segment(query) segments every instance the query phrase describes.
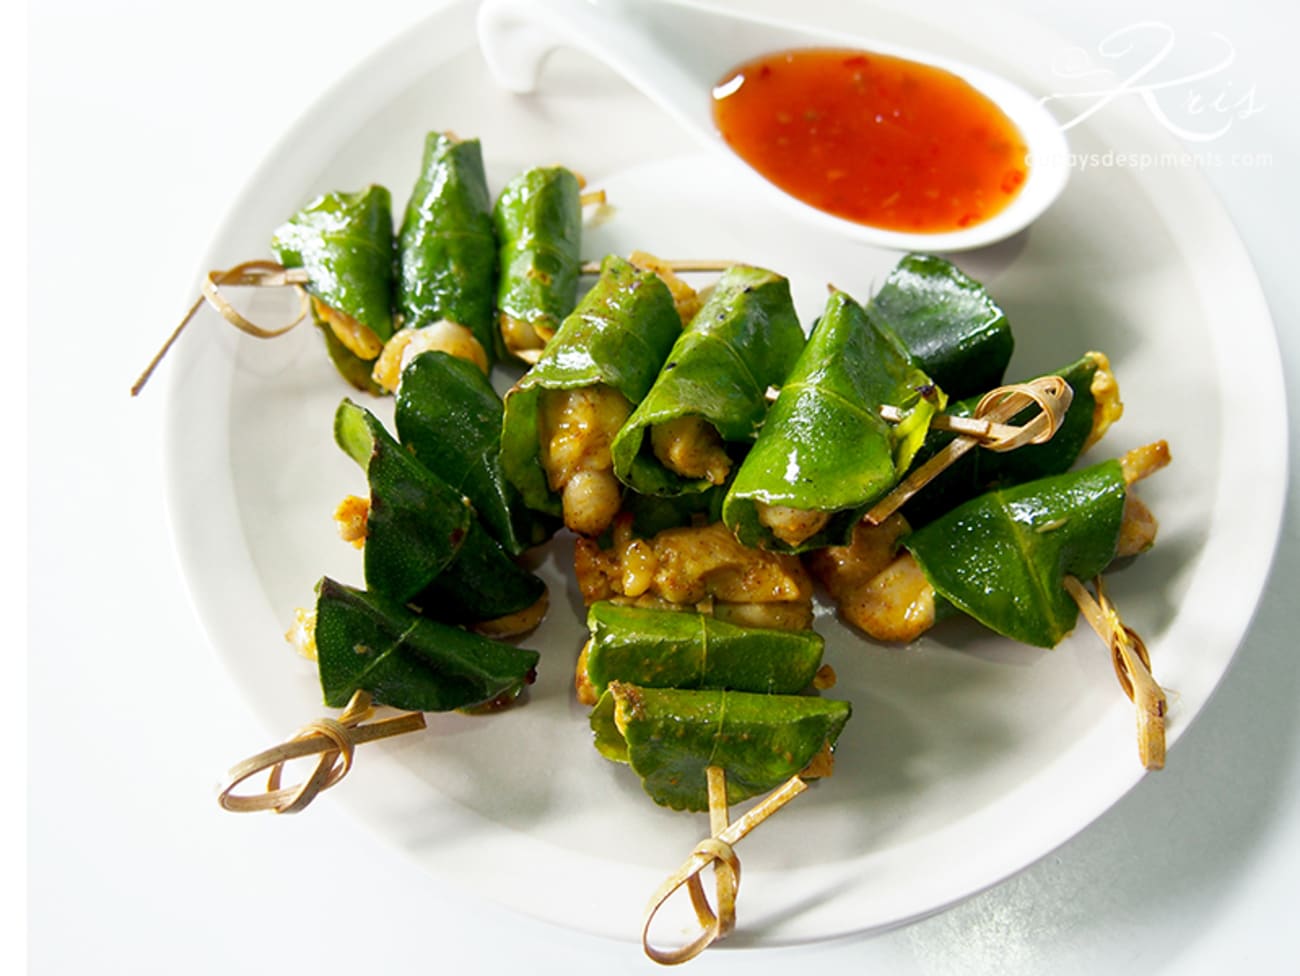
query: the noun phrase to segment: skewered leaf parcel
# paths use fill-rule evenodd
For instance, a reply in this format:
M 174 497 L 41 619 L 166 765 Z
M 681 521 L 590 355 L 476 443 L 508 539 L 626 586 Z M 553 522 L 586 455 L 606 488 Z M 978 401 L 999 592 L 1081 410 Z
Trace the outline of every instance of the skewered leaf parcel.
M 376 701 L 400 709 L 435 712 L 470 707 L 517 694 L 530 679 L 540 657 L 537 652 L 496 641 L 422 617 L 400 603 L 377 594 L 353 588 L 325 577 L 317 585 L 315 637 L 320 680 L 326 706 L 344 707 L 358 689 L 370 692 Z
M 608 759 L 629 764 L 641 779 L 646 792 L 657 804 L 678 810 L 703 811 L 709 808 L 706 768 L 715 765 L 726 772 L 728 805 L 771 791 L 807 769 L 819 753 L 832 749 L 852 711 L 849 702 L 808 696 L 758 694 L 721 690 L 652 689 L 613 681 L 589 717 L 597 749 Z
M 738 458 L 754 442 L 768 409 L 767 389 L 781 386 L 805 343 L 785 277 L 763 269 L 738 264 L 724 272 L 707 300 L 675 342 L 656 381 L 611 445 L 616 475 L 639 493 L 661 495 L 703 491 L 726 482 Z
M 623 423 L 652 386 L 682 326 L 669 288 L 655 273 L 640 270 L 614 254 L 602 261 L 600 276 L 546 346 L 537 363 L 506 393 L 500 454 L 506 475 L 529 507 L 546 514 L 563 515 L 566 526 L 582 535 L 600 535 L 620 506 L 622 486 L 615 477 L 609 447 Z
M 562 166 L 533 167 L 515 176 L 503 189 L 494 206 L 492 217 L 497 240 L 499 273 L 496 298 L 498 311 L 500 344 L 509 355 L 532 363 L 572 310 L 577 297 L 582 229 L 581 183 L 575 174 Z
M 404 328 L 423 328 L 443 319 L 470 329 L 490 363 L 495 359 L 501 344 L 494 316 L 497 278 L 497 245 L 480 144 L 477 139 L 459 140 L 449 134 L 431 131 L 426 137 L 421 172 L 406 207 L 397 240 L 396 308 Z
M 324 334 L 328 351 L 338 371 L 353 385 L 366 392 L 378 390 L 369 377 L 373 364 L 393 332 L 394 240 L 390 193 L 384 186 L 372 185 L 354 193 L 332 192 L 315 199 L 274 232 L 271 247 L 285 268 L 304 268 L 308 275 L 307 290 L 312 298 L 313 316 Z
M 500 457 L 503 402 L 485 375 L 473 364 L 443 352 L 430 351 L 419 354 L 403 369 L 401 383 L 395 397 L 394 420 L 399 440 L 420 462 L 469 499 L 485 527 L 508 552 L 515 556 L 551 537 L 559 521 L 528 509 L 505 477 Z
M 1079 607 L 1064 587 L 1067 574 L 1086 580 L 1101 574 L 1116 556 L 1127 490 L 1122 464 L 1112 459 L 1087 468 L 980 495 L 907 537 L 903 542 L 939 595 L 998 633 L 1033 646 L 1052 648 L 1075 626 Z
M 1068 471 L 1086 449 L 1100 439 L 1122 412 L 1118 387 L 1105 354 L 1093 351 L 1054 372 L 1071 386 L 1072 399 L 1057 431 L 1046 443 L 1025 445 L 1011 451 L 998 452 L 981 449 L 968 452 L 941 473 L 903 507 L 903 513 L 915 529 L 963 502 L 995 487 L 1005 487 Z M 956 435 L 932 429 L 913 462 L 914 470 L 945 447 Z M 953 417 L 972 417 L 981 398 L 977 395 L 949 403 L 946 412 Z M 1011 426 L 1027 422 L 1032 414 L 1032 407 L 1009 419 Z
M 482 526 L 467 498 L 421 464 L 414 455 L 389 434 L 373 413 L 345 398 L 335 414 L 335 435 L 338 445 L 365 470 L 370 489 L 364 557 L 364 568 L 367 587 L 395 600 L 416 605 L 427 614 L 450 623 L 478 623 L 510 615 L 535 604 L 547 593 L 543 580 L 516 564 Z
M 774 403 L 753 447 L 741 465 L 723 503 L 723 521 L 747 545 L 797 552 L 843 542 L 864 510 L 896 485 L 925 439 L 932 416 L 944 407 L 946 397 L 913 362 L 889 330 L 869 318 L 861 306 L 843 291 L 831 294 L 824 312 Z M 878 415 L 881 405 L 892 405 L 905 413 L 902 422 L 891 425 Z
M 588 683 L 597 696 L 614 680 L 646 687 L 719 688 L 769 694 L 796 694 L 810 687 L 821 663 L 825 638 L 811 630 L 796 631 L 736 626 L 703 613 L 626 606 L 603 600 L 590 606 L 587 623 L 591 638 L 583 659 Z

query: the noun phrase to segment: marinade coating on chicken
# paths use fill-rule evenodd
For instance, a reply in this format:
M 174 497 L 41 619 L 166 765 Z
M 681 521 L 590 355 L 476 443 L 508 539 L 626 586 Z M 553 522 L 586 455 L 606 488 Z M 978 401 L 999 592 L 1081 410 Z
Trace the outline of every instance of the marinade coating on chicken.
M 575 547 L 575 572 L 586 605 L 602 600 L 615 600 L 653 607 L 705 609 L 736 624 L 803 630 L 812 624 L 812 580 L 796 556 L 743 546 L 722 523 L 666 529 L 647 539 L 632 536 L 629 519 L 621 516 L 615 523 L 610 546 L 602 548 L 596 540 L 580 539 Z
M 607 528 L 621 507 L 622 485 L 614 474 L 610 446 L 631 412 L 631 405 L 619 390 L 602 384 L 572 389 L 547 390 L 541 395 L 539 417 L 540 463 L 546 474 L 548 488 L 560 494 L 563 520 L 570 530 L 585 536 L 598 535 Z

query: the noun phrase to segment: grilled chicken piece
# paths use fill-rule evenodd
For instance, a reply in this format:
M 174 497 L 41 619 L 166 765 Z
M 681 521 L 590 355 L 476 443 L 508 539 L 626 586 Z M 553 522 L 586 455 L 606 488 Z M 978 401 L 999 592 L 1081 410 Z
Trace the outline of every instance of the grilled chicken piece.
M 621 506 L 622 486 L 613 472 L 610 445 L 631 412 L 631 405 L 618 390 L 604 384 L 569 390 L 548 390 L 543 395 L 541 406 L 541 464 L 546 473 L 551 490 L 561 492 L 564 522 L 569 529 L 583 536 L 599 536 L 609 525 Z
M 650 436 L 653 453 L 665 467 L 684 478 L 705 479 L 717 486 L 726 482 L 731 467 L 731 459 L 726 452 L 722 439 L 713 425 L 703 418 L 695 415 L 688 415 L 651 427 Z
M 585 604 L 612 599 L 641 605 L 706 610 L 739 624 L 804 629 L 812 624 L 812 583 L 801 563 L 793 556 L 744 547 L 723 524 L 668 529 L 647 540 L 632 537 L 629 517 L 616 520 L 612 547 L 603 550 L 590 539 L 580 539 L 575 548 L 575 570 Z

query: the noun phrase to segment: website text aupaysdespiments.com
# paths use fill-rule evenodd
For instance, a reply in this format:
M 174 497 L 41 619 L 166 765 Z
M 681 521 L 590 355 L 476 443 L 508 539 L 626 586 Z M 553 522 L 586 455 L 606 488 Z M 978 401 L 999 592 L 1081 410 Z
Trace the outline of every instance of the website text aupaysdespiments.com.
M 1109 150 L 1104 152 L 1071 152 L 1044 160 L 1048 163 L 1059 164 L 1063 159 L 1070 169 L 1082 172 L 1092 169 L 1118 168 L 1140 170 L 1183 168 L 1267 168 L 1274 164 L 1273 154 L 1268 152 L 1249 153 L 1245 152 L 1224 153 L 1218 152 L 1124 152 Z M 1034 166 L 1036 159 L 1031 153 L 1026 159 L 1027 166 Z

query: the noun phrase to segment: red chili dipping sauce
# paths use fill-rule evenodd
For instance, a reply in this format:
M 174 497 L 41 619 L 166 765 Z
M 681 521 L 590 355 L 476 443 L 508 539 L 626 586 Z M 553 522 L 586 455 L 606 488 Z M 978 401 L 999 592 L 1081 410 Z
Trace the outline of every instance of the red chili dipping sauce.
M 715 86 L 713 108 L 716 127 L 733 150 L 767 179 L 799 200 L 835 216 L 886 229 L 913 232 L 949 232 L 982 222 L 1000 212 L 1019 192 L 1027 176 L 1027 146 L 1015 125 L 991 100 L 950 72 L 908 60 L 861 51 L 834 49 L 778 51 L 738 66 Z

